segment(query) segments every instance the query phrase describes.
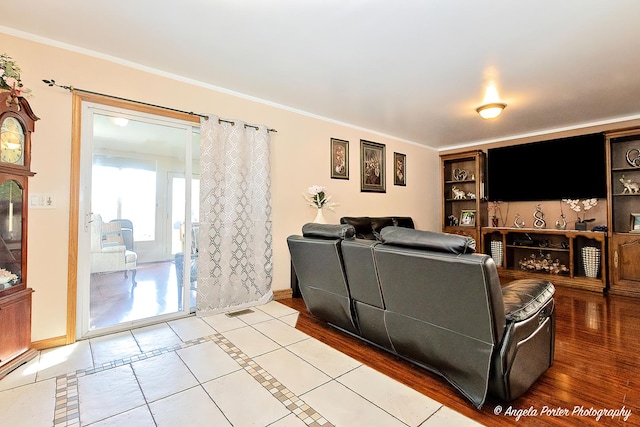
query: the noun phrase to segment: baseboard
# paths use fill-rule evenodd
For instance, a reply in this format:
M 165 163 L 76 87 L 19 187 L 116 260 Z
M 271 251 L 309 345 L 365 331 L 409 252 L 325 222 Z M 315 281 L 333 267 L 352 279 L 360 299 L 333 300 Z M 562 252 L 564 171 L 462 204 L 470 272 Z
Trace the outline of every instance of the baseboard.
M 67 336 L 58 336 L 60 337 L 55 337 L 37 341 L 31 343 L 31 347 L 37 350 L 42 350 L 50 348 L 62 346 L 70 344 L 67 340 Z
M 46 349 L 65 345 L 69 344 L 66 336 L 60 336 L 43 340 L 37 341 L 31 343 L 31 347 L 37 350 L 42 350 Z M 274 300 L 288 299 L 292 298 L 292 289 L 286 289 L 282 290 L 273 290 Z
M 273 291 L 274 299 L 275 300 L 285 299 L 289 299 L 292 298 L 292 289 L 285 289 L 283 290 L 277 290 Z
M 4 378 L 5 376 L 18 367 L 24 364 L 39 355 L 36 349 L 30 348 L 18 356 L 8 362 L 4 362 L 4 363 L 0 369 L 0 379 Z

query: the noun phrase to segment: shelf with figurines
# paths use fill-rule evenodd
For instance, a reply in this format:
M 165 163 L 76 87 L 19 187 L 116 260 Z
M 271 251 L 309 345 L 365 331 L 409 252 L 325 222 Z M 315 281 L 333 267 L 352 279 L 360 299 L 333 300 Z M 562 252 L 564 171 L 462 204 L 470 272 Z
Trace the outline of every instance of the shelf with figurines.
M 636 297 L 640 297 L 640 265 L 637 261 L 640 257 L 640 198 L 640 132 L 640 128 L 609 132 L 606 137 L 607 144 L 608 184 L 609 197 L 608 202 L 609 215 L 608 220 L 609 232 L 608 258 L 610 267 L 609 292 L 613 294 Z
M 442 171 L 441 177 L 442 187 L 442 231 L 471 237 L 479 242 L 480 238 L 480 227 L 483 222 L 484 213 L 483 208 L 485 202 L 484 195 L 484 171 L 485 153 L 480 150 L 440 155 Z
M 555 222 L 555 228 L 548 228 L 540 204 L 535 207 L 533 227 L 525 227 L 524 220 L 517 213 L 511 226 L 499 226 L 499 221 L 494 219 L 500 217 L 500 203 L 489 202 L 489 217 L 492 225 L 481 229 L 482 242 L 480 248 L 485 253 L 491 255 L 498 269 L 499 274 L 505 281 L 533 277 L 549 280 L 554 284 L 600 292 L 606 289 L 607 283 L 605 252 L 607 232 L 566 229 L 567 222 L 563 212 L 561 220 Z M 586 224 L 585 213 L 598 203 L 594 198 L 581 201 L 575 200 L 564 200 L 574 211 L 583 213 L 576 225 L 580 223 Z

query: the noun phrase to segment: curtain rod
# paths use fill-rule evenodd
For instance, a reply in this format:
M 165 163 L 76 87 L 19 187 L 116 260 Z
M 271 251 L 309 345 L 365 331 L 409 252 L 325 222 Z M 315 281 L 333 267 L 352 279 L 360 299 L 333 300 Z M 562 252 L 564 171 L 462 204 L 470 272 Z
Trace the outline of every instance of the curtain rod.
M 107 94 L 91 91 L 73 87 L 74 86 L 59 85 L 52 79 L 47 80 L 43 79 L 42 81 L 51 87 L 54 86 L 62 88 L 71 91 L 77 91 L 95 95 L 103 96 L 118 100 L 130 102 L 151 107 L 159 108 L 170 111 L 186 114 L 197 116 L 208 120 L 208 116 L 192 112 L 185 111 L 163 106 L 125 98 Z M 218 121 L 228 123 L 235 126 L 234 120 L 219 118 Z M 251 124 L 245 123 L 244 127 L 251 127 L 258 130 L 259 126 Z M 267 129 L 268 132 L 277 132 L 277 129 Z

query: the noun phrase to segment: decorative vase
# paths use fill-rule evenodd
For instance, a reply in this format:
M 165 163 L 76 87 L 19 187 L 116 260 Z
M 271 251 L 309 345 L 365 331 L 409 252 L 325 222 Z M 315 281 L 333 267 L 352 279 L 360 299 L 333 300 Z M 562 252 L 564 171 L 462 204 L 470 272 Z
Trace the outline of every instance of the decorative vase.
M 583 221 L 577 221 L 575 224 L 575 229 L 579 231 L 586 231 L 587 229 L 587 223 Z
M 327 224 L 327 222 L 324 216 L 323 215 L 323 210 L 320 206 L 318 209 L 317 207 L 317 214 L 314 220 L 313 221 L 314 223 L 323 224 Z
M 600 249 L 595 247 L 582 247 L 582 254 L 583 266 L 586 276 L 590 278 L 597 278 L 600 264 Z
M 504 253 L 503 248 L 503 243 L 500 241 L 491 241 L 491 255 L 497 267 L 501 267 L 503 263 L 503 257 Z

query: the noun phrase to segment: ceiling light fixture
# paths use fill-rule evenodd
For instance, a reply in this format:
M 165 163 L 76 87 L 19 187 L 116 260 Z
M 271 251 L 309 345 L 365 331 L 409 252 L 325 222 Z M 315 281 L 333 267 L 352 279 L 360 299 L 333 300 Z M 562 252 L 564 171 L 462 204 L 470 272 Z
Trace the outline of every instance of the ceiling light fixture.
M 495 118 L 500 115 L 503 109 L 507 106 L 505 103 L 501 102 L 494 82 L 492 81 L 487 85 L 483 102 L 483 105 L 477 108 L 476 110 L 480 116 L 484 119 L 491 119 Z
M 495 118 L 500 115 L 502 111 L 507 105 L 504 103 L 491 103 L 480 106 L 476 110 L 483 119 L 491 119 Z

